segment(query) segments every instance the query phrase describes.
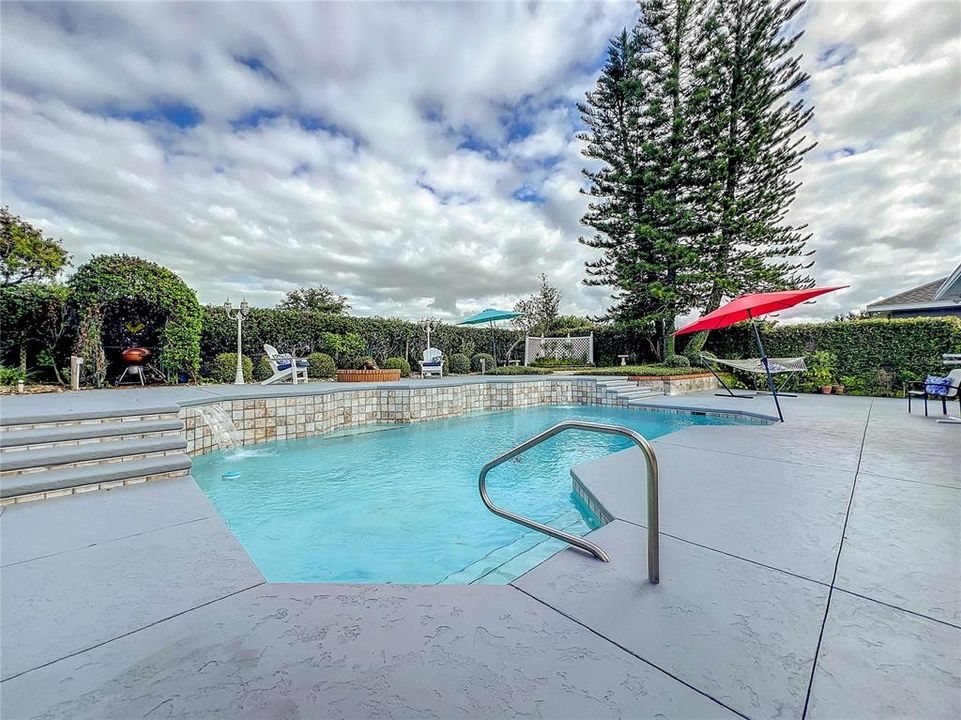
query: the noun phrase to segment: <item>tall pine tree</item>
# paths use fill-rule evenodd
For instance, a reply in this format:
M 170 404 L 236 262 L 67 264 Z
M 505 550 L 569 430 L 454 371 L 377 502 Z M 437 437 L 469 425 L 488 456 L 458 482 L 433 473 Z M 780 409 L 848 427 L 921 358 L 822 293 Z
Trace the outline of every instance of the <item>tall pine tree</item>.
M 812 280 L 803 272 L 813 264 L 804 247 L 810 236 L 806 225 L 793 225 L 785 219 L 800 183 L 794 177 L 806 153 L 815 146 L 800 133 L 813 115 L 813 109 L 793 95 L 810 77 L 800 68 L 800 55 L 794 51 L 802 32 L 790 32 L 790 23 L 804 4 L 803 0 L 716 0 L 704 25 L 706 58 L 698 66 L 692 105 L 693 141 L 699 146 L 701 187 L 698 202 L 704 227 L 700 252 L 707 286 L 703 312 L 711 312 L 725 299 L 742 294 L 811 286 Z M 691 350 L 701 349 L 706 335 L 691 340 Z
M 689 309 L 695 300 L 699 272 L 694 232 L 698 226 L 691 209 L 691 154 L 695 148 L 684 139 L 689 135 L 687 119 L 691 77 L 691 46 L 703 5 L 695 0 L 649 0 L 641 4 L 641 19 L 631 35 L 625 32 L 613 41 L 596 91 L 590 92 L 580 110 L 590 132 L 581 135 L 588 143 L 584 154 L 604 163 L 598 172 L 584 171 L 591 182 L 589 193 L 600 200 L 592 203 L 582 222 L 598 231 L 595 235 L 580 242 L 604 251 L 601 258 L 588 263 L 588 283 L 614 286 L 614 304 L 608 312 L 615 320 L 655 328 L 655 334 L 664 340 L 664 356 L 673 354 L 673 317 Z
M 598 170 L 585 170 L 592 202 L 582 221 L 596 233 L 580 241 L 603 252 L 587 265 L 587 284 L 613 286 L 612 319 L 658 328 L 666 357 L 673 353 L 673 318 L 691 309 L 712 310 L 726 297 L 748 292 L 806 285 L 805 226 L 793 226 L 784 220 L 799 183 L 792 178 L 811 145 L 799 135 L 813 112 L 792 95 L 807 79 L 794 52 L 799 34 L 785 35 L 803 0 L 641 0 L 638 26 L 613 39 L 598 85 L 579 108 L 589 130 L 579 136 L 588 142 L 583 154 L 601 163 Z M 703 338 L 688 347 L 697 349 Z

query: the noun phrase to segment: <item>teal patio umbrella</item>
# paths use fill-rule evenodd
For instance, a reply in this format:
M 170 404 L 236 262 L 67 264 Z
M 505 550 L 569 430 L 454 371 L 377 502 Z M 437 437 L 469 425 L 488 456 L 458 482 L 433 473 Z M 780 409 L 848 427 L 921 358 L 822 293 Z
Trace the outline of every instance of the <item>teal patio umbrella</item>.
M 494 331 L 494 324 L 496 321 L 512 319 L 521 316 L 522 313 L 511 311 L 488 308 L 456 324 L 461 325 L 474 325 L 478 324 L 489 323 L 491 332 L 492 351 L 495 367 L 497 366 L 496 343 Z

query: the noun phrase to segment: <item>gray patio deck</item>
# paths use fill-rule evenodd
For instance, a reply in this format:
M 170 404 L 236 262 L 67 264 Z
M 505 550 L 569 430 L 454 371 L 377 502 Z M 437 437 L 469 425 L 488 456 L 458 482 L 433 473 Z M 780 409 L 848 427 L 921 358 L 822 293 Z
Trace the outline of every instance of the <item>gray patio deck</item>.
M 574 468 L 574 475 L 615 520 L 590 536 L 613 556 L 607 565 L 574 550 L 564 550 L 506 587 L 267 584 L 190 477 L 11 506 L 0 514 L 0 717 L 18 718 L 476 718 L 530 716 L 546 718 L 652 717 L 685 718 L 958 718 L 961 705 L 961 429 L 905 412 L 903 401 L 805 395 L 784 401 L 786 424 L 687 428 L 654 441 L 661 468 L 661 584 L 646 583 L 643 477 L 632 449 Z M 94 410 L 123 403 L 189 403 L 188 390 L 160 390 L 85 394 Z M 733 400 L 704 395 L 656 399 L 648 405 L 772 412 L 770 399 Z M 3 413 L 62 412 L 64 395 L 3 401 Z

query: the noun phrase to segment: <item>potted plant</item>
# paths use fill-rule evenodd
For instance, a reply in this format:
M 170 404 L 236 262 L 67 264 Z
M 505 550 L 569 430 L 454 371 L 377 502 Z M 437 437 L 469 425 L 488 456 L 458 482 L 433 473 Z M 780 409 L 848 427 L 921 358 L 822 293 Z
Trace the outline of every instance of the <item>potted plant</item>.
M 805 381 L 808 386 L 819 389 L 822 394 L 831 394 L 834 380 L 834 368 L 836 360 L 834 354 L 826 351 L 818 351 L 812 355 L 808 364 L 808 369 L 805 373 Z

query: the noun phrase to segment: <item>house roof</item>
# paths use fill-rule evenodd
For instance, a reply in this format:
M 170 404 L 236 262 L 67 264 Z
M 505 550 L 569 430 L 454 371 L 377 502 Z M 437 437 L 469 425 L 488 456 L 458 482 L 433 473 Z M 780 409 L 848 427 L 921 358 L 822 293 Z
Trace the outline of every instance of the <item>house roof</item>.
M 961 305 L 961 263 L 949 276 L 938 279 L 878 301 L 867 306 L 867 312 L 881 312 L 893 310 L 914 310 L 928 308 L 935 308 L 952 307 Z
M 871 304 L 871 307 L 879 307 L 891 305 L 901 305 L 932 302 L 935 298 L 935 294 L 948 278 L 941 278 L 936 280 L 881 300 Z

